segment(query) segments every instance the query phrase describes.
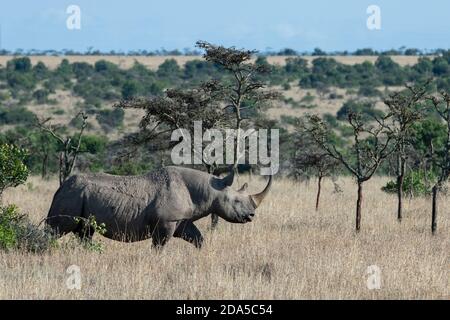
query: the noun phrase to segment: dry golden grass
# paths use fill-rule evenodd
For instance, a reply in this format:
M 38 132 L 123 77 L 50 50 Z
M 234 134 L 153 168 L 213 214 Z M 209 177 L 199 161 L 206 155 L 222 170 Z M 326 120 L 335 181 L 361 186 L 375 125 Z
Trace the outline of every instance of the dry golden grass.
M 105 252 L 101 254 L 78 248 L 53 251 L 43 255 L 0 252 L 0 299 L 24 298 L 29 299 L 54 299 L 58 298 L 79 299 L 322 299 L 450 299 L 450 243 L 449 235 L 450 223 L 448 198 L 442 197 L 437 236 L 430 236 L 430 202 L 424 198 L 405 202 L 405 220 L 399 225 L 395 219 L 395 197 L 384 194 L 379 188 L 387 179 L 375 178 L 366 185 L 363 211 L 362 230 L 358 235 L 354 231 L 354 210 L 355 188 L 351 180 L 346 178 L 339 181 L 344 193 L 334 194 L 331 182 L 326 182 L 320 212 L 314 212 L 315 186 L 297 183 L 282 179 L 275 182 L 273 191 L 258 211 L 254 222 L 244 225 L 230 224 L 222 221 L 215 233 L 208 232 L 209 218 L 197 222 L 206 239 L 205 247 L 200 251 L 180 239 L 172 239 L 161 253 L 154 252 L 149 241 L 131 244 L 112 241 L 96 236 L 105 246 Z M 57 185 L 56 181 L 46 182 L 32 177 L 30 185 L 9 190 L 3 200 L 16 203 L 37 222 L 45 216 Z M 68 276 L 65 269 L 74 264 L 81 267 L 82 290 L 68 290 L 65 284 Z M 381 290 L 367 289 L 367 267 L 376 264 L 381 270 Z M 251 189 L 258 190 L 264 184 L 263 180 L 251 182 Z
M 33 65 L 41 61 L 49 68 L 54 69 L 60 64 L 63 59 L 67 59 L 70 63 L 77 62 L 85 62 L 92 64 L 99 60 L 105 60 L 116 64 L 125 69 L 132 67 L 136 61 L 153 70 L 157 69 L 159 65 L 163 63 L 167 59 L 175 59 L 181 67 L 187 62 L 193 60 L 204 59 L 200 56 L 117 56 L 91 56 L 83 55 L 79 56 L 75 55 L 73 56 L 30 56 L 30 59 Z M 330 56 L 340 62 L 346 64 L 351 64 L 362 63 L 365 61 L 375 62 L 378 56 Z M 393 60 L 402 66 L 415 64 L 418 60 L 418 57 L 414 56 L 392 56 Z M 273 64 L 284 65 L 288 57 L 284 56 L 269 56 L 267 59 L 269 63 Z M 0 65 L 5 66 L 10 59 L 14 58 L 14 56 L 0 56 Z M 310 63 L 318 56 L 302 56 L 305 59 Z

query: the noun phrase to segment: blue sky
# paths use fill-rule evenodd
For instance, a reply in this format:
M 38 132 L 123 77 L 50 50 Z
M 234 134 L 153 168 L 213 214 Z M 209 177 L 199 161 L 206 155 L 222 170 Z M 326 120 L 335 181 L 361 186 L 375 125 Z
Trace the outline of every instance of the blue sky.
M 202 0 L 159 0 L 74 0 L 70 1 L 58 0 L 0 0 L 1 49 L 71 49 L 85 51 L 89 46 L 101 50 L 135 50 L 139 49 L 154 50 L 162 48 L 171 49 L 192 48 L 195 42 L 200 39 L 228 46 L 233 45 L 257 50 L 292 48 L 301 51 L 309 51 L 316 47 L 327 51 L 340 50 L 350 50 L 367 47 L 382 50 L 405 46 L 423 49 L 450 48 L 450 0 L 419 1 L 415 0 L 334 0 L 228 0 L 224 1 Z M 73 3 L 81 8 L 81 30 L 67 30 L 66 25 L 66 8 Z M 381 30 L 367 30 L 367 7 L 373 4 L 381 8 Z

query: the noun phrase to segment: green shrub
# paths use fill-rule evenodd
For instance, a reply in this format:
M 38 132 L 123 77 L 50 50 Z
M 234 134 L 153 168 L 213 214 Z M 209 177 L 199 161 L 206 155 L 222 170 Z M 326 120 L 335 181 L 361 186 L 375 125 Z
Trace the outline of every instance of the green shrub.
M 0 207 L 0 249 L 7 250 L 13 249 L 17 244 L 17 235 L 14 228 L 13 224 L 16 219 L 16 209 L 14 206 L 4 207 Z
M 367 101 L 362 101 L 350 100 L 345 102 L 341 108 L 337 113 L 337 120 L 346 120 L 349 113 L 352 112 L 360 113 L 364 121 L 368 121 L 373 120 L 373 117 L 379 117 L 383 116 L 383 111 L 376 109 L 374 103 Z
M 35 117 L 34 113 L 28 110 L 24 107 L 18 106 L 14 106 L 10 107 L 0 107 L 0 124 L 30 124 L 35 121 Z
M 108 143 L 108 139 L 107 138 L 103 136 L 91 135 L 84 135 L 82 140 L 81 142 L 80 151 L 83 152 L 87 152 L 91 154 L 100 154 L 104 152 L 105 152 Z
M 328 98 L 331 100 L 339 99 L 343 99 L 343 95 L 338 94 L 334 92 L 333 92 L 329 94 Z
M 97 120 L 101 126 L 103 130 L 107 132 L 123 125 L 124 115 L 124 110 L 119 108 L 115 108 L 111 110 L 110 109 L 100 110 L 97 115 Z
M 311 95 L 308 91 L 307 94 L 299 101 L 306 103 L 311 103 L 313 100 L 314 102 L 315 96 Z
M 55 115 L 61 115 L 65 114 L 65 110 L 63 109 L 57 108 L 59 109 L 54 110 L 52 113 Z
M 286 82 L 284 83 L 283 83 L 282 87 L 284 88 L 282 89 L 286 91 L 291 89 L 291 85 L 287 82 Z
M 32 66 L 31 61 L 28 57 L 18 57 L 20 58 L 15 58 L 7 62 L 7 69 L 16 71 L 21 72 L 27 72 L 31 71 Z
M 317 105 L 313 104 L 310 104 L 306 105 L 300 105 L 299 108 L 310 109 L 318 108 L 317 107 Z
M 335 116 L 329 113 L 325 113 L 323 116 L 324 121 L 331 127 L 334 128 L 338 127 L 338 122 Z
M 380 96 L 382 95 L 380 91 L 374 87 L 372 86 L 361 86 L 358 92 L 358 95 L 366 97 L 375 97 Z
M 121 91 L 123 99 L 130 99 L 136 96 L 139 90 L 139 86 L 137 82 L 135 81 L 130 80 L 130 81 L 125 82 L 123 86 Z
M 35 253 L 39 253 L 48 250 L 56 245 L 56 241 L 49 229 L 45 228 L 42 229 L 30 222 L 27 216 L 19 213 L 18 208 L 14 205 L 10 205 L 5 207 L 0 207 L 0 250 L 21 250 Z
M 90 215 L 87 219 L 85 218 L 78 218 L 80 217 L 75 218 L 76 223 L 81 223 L 82 227 L 81 231 L 83 235 L 87 235 L 93 232 L 98 234 L 103 235 L 107 232 L 105 223 L 98 224 L 96 220 L 95 216 Z M 87 237 L 83 237 L 79 239 L 84 249 L 100 253 L 104 252 L 104 247 L 102 243 L 98 241 L 93 240 L 92 238 Z
M 11 98 L 11 94 L 7 91 L 5 92 L 0 92 L 0 102 L 2 101 L 6 101 L 10 99 Z
M 405 176 L 403 186 L 403 192 L 409 194 L 413 196 L 425 196 L 431 194 L 433 182 L 436 180 L 436 175 L 432 172 L 426 172 L 423 170 L 409 171 Z M 382 190 L 387 193 L 397 193 L 397 181 L 389 181 L 386 185 L 382 187 Z
M 283 123 L 289 125 L 294 125 L 294 126 L 298 124 L 299 119 L 296 117 L 291 116 L 287 115 L 281 115 L 280 120 Z
M 34 92 L 32 96 L 36 101 L 39 104 L 43 104 L 47 102 L 48 100 L 49 91 L 45 89 L 39 89 L 35 91 Z
M 28 169 L 24 163 L 27 153 L 24 149 L 22 149 L 10 144 L 1 144 L 0 147 L 0 197 L 5 189 L 11 187 L 15 187 L 23 183 L 27 180 L 29 172 Z

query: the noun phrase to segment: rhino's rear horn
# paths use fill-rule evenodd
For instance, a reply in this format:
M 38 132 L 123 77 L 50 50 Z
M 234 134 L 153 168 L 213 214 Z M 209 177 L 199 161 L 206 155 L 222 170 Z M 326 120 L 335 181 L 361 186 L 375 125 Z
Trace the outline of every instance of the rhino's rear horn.
M 270 175 L 269 178 L 269 180 L 264 190 L 260 193 L 254 195 L 250 195 L 250 197 L 252 200 L 256 208 L 259 206 L 268 193 L 271 187 L 273 178 L 272 179 L 272 175 Z

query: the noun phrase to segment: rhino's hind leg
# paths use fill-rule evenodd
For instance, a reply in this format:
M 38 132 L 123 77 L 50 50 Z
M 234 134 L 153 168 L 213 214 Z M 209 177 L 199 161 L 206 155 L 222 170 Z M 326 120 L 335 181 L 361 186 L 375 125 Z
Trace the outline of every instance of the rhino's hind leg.
M 188 242 L 194 244 L 196 248 L 201 248 L 203 243 L 203 237 L 198 229 L 193 223 L 192 221 L 188 220 L 184 220 L 179 223 L 176 230 L 174 234 L 174 238 L 175 237 L 181 238 Z

